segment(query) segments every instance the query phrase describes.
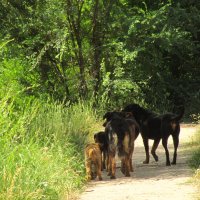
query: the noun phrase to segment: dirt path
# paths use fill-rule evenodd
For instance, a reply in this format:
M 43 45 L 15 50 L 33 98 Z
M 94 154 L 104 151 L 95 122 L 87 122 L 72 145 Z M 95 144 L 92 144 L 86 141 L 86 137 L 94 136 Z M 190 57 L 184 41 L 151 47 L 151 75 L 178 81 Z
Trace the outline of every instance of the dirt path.
M 111 180 L 107 177 L 106 172 L 103 172 L 103 181 L 91 181 L 88 185 L 85 191 L 80 197 L 80 200 L 138 200 L 170 200 L 168 199 L 177 200 L 187 200 L 196 199 L 195 195 L 196 191 L 195 187 L 190 184 L 189 180 L 192 175 L 192 170 L 188 166 L 186 162 L 190 154 L 185 150 L 184 143 L 187 141 L 189 141 L 196 130 L 196 126 L 188 126 L 182 125 L 181 128 L 180 139 L 180 143 L 178 153 L 177 165 L 168 167 L 165 166 L 165 154 L 162 145 L 160 144 L 158 150 L 157 148 L 157 153 L 159 157 L 159 162 L 154 162 L 152 156 L 151 159 L 150 164 L 146 165 L 142 164 L 142 162 L 145 157 L 144 149 L 140 135 L 136 141 L 134 154 L 133 157 L 134 167 L 134 171 L 131 175 L 131 177 L 125 178 L 120 171 L 119 166 L 117 169 L 117 179 Z M 173 153 L 173 146 L 171 138 L 169 140 L 169 148 L 171 160 Z M 152 141 L 150 141 L 150 145 L 152 145 Z

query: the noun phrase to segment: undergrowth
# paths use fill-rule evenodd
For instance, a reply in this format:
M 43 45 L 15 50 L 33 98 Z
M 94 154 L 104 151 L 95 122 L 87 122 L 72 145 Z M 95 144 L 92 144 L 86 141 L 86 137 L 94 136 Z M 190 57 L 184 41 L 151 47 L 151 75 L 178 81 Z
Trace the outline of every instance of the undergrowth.
M 199 194 L 199 195 L 200 196 L 200 191 L 199 193 L 200 189 L 200 128 L 199 128 L 196 133 L 196 134 L 193 139 L 191 143 L 191 145 L 193 148 L 194 149 L 192 153 L 192 156 L 189 162 L 191 167 L 195 170 L 195 172 L 193 180 L 195 184 L 196 188 L 197 186 L 197 190 Z M 200 199 L 199 197 L 198 199 Z
M 0 199 L 18 200 L 31 199 L 71 199 L 81 188 L 85 181 L 85 175 L 83 151 L 84 146 L 88 139 L 88 134 L 92 133 L 95 129 L 96 116 L 90 105 L 84 102 L 80 102 L 72 106 L 35 99 L 25 99 L 20 108 L 16 109 L 16 104 L 14 99 L 8 95 L 0 100 L 0 133 L 1 137 L 0 144 Z

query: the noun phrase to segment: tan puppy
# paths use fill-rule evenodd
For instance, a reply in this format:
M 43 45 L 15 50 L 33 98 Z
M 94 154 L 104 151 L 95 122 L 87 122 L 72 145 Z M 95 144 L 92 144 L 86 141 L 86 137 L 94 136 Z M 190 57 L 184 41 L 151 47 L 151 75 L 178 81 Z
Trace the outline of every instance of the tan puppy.
M 94 180 L 98 175 L 98 179 L 101 180 L 102 180 L 101 172 L 102 158 L 101 154 L 100 145 L 97 143 L 90 143 L 92 144 L 88 144 L 85 149 L 85 163 L 87 178 L 87 180 Z

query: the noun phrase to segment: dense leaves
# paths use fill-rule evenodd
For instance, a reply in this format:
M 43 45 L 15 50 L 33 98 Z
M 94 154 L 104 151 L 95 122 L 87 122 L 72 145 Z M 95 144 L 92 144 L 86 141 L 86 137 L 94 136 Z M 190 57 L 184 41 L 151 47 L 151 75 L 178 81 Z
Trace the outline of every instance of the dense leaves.
M 186 106 L 188 115 L 194 113 L 199 113 L 200 93 L 200 72 L 199 68 L 200 60 L 200 3 L 194 0 L 184 1 L 153 1 L 106 0 L 67 0 L 17 1 L 1 1 L 0 6 L 1 31 L 0 36 L 2 44 L 7 43 L 1 61 L 1 74 L 3 78 L 15 76 L 20 86 L 27 90 L 27 95 L 42 96 L 50 96 L 57 100 L 75 102 L 80 98 L 86 99 L 94 97 L 97 105 L 102 102 L 111 107 L 121 107 L 125 104 L 136 101 L 161 112 L 165 110 L 172 110 L 182 104 Z M 10 62 L 16 62 L 16 67 L 13 72 L 10 68 Z M 1 86 L 6 83 L 1 79 Z M 19 62 L 24 63 L 19 66 Z

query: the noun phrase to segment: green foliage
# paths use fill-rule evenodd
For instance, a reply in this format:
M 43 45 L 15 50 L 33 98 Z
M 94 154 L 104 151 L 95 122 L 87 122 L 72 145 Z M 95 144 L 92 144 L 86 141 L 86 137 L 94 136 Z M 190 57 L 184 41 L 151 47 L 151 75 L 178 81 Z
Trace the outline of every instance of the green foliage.
M 23 62 L 19 59 L 4 59 L 1 63 L 0 84 L 1 88 L 0 97 L 0 134 L 1 138 L 0 143 L 0 149 L 1 153 L 0 160 L 0 199 L 71 199 L 81 188 L 85 181 L 84 159 L 83 154 L 84 145 L 89 139 L 89 134 L 92 134 L 96 128 L 96 115 L 89 103 L 80 102 L 74 105 L 70 105 L 51 101 L 50 98 L 45 99 L 43 94 L 39 98 L 34 97 L 29 87 L 21 81 L 28 78 L 24 73 L 26 70 Z
M 167 1 L 133 1 L 127 0 L 111 1 L 85 0 L 87 1 L 63 0 L 22 1 L 4 0 L 0 2 L 0 136 L 1 164 L 0 177 L 0 198 L 21 199 L 58 199 L 81 187 L 84 180 L 82 151 L 84 145 L 91 137 L 94 131 L 102 129 L 100 123 L 102 114 L 107 110 L 120 109 L 126 104 L 136 102 L 159 112 L 171 111 L 181 104 L 185 105 L 186 111 L 184 116 L 194 118 L 198 121 L 200 98 L 200 72 L 199 68 L 200 60 L 200 5 L 198 1 L 189 0 Z M 199 164 L 198 153 L 194 158 L 195 162 Z
M 194 150 L 193 155 L 190 162 L 191 167 L 196 168 L 194 169 L 198 169 L 200 166 L 200 134 L 199 136 L 200 130 L 198 129 L 196 134 L 192 141 L 192 146 L 196 147 L 195 148 L 195 152 Z
M 1 38 L 5 41 L 10 41 L 5 58 L 11 58 L 7 64 L 5 59 L 3 65 L 10 65 L 9 62 L 23 63 L 23 69 L 16 69 L 27 75 L 22 77 L 22 86 L 31 88 L 28 92 L 34 95 L 50 95 L 54 100 L 76 102 L 78 98 L 88 99 L 95 98 L 101 99 L 110 107 L 121 107 L 130 102 L 141 102 L 155 110 L 160 111 L 171 110 L 175 107 L 184 104 L 186 108 L 186 115 L 197 114 L 200 96 L 199 87 L 199 40 L 200 8 L 199 3 L 191 1 L 137 1 L 133 2 L 129 1 L 81 1 L 77 2 L 72 0 L 65 1 L 47 0 L 24 3 L 20 2 L 6 1 L 1 2 L 1 20 Z

